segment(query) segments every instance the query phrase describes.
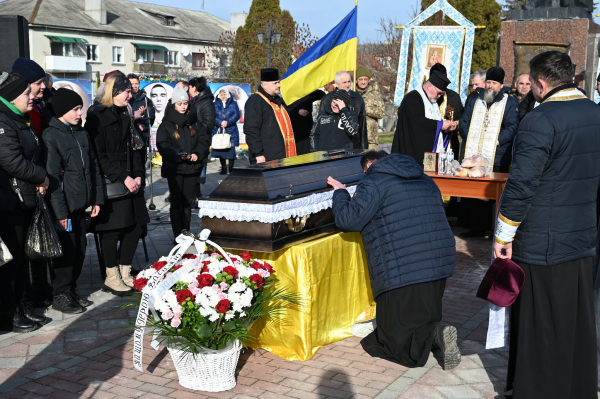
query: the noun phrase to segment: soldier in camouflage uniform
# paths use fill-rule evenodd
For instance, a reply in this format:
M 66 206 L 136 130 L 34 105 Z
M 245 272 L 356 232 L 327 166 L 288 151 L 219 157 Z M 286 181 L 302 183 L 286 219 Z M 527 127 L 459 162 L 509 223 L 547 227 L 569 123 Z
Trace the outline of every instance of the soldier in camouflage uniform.
M 368 134 L 369 150 L 376 150 L 378 145 L 378 120 L 384 117 L 385 113 L 385 106 L 380 92 L 375 83 L 370 83 L 370 70 L 366 67 L 359 67 L 357 70 L 357 92 L 362 95 L 365 105 L 365 109 L 367 124 Z

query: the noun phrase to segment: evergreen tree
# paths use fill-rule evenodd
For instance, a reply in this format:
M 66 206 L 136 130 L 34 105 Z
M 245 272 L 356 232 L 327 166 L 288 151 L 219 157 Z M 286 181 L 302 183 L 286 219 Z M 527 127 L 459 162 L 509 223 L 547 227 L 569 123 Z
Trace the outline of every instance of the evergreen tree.
M 524 9 L 526 4 L 530 1 L 528 0 L 505 0 L 505 4 L 502 5 L 502 9 L 501 16 L 502 20 L 506 20 L 510 19 L 510 15 L 511 11 Z
M 487 69 L 496 65 L 496 58 L 498 41 L 498 37 L 501 27 L 501 20 L 500 16 L 502 9 L 500 5 L 494 0 L 448 0 L 450 4 L 466 18 L 477 26 L 487 26 L 483 29 L 476 29 L 475 34 L 472 61 L 471 71 L 476 71 L 482 69 Z M 422 23 L 422 25 L 439 25 L 439 12 L 434 15 Z M 424 10 L 432 4 L 435 0 L 422 0 L 422 10 Z M 444 21 L 444 25 L 459 25 L 445 15 Z
M 230 74 L 230 78 L 256 78 L 258 83 L 260 79 L 260 70 L 267 67 L 267 23 L 272 17 L 273 21 L 273 29 L 282 33 L 280 44 L 271 44 L 271 67 L 279 69 L 281 77 L 293 61 L 293 48 L 295 41 L 295 23 L 288 10 L 281 11 L 279 0 L 253 0 L 245 25 L 237 30 L 234 42 Z M 263 44 L 258 43 L 257 34 L 260 30 L 265 32 L 265 39 Z

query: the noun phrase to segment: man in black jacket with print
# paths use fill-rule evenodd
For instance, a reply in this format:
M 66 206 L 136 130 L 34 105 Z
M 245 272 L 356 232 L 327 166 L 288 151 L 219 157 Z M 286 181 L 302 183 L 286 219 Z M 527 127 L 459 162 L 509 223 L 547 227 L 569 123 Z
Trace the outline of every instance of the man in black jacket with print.
M 319 113 L 319 115 L 310 135 L 310 142 L 311 152 L 318 151 L 325 151 L 339 149 L 353 149 L 353 138 L 358 134 L 359 128 L 356 114 L 348 109 L 346 104 L 350 103 L 350 98 L 347 92 L 343 90 L 339 90 L 334 93 L 333 99 L 329 106 L 329 109 L 325 109 Z
M 581 93 L 572 82 L 573 63 L 568 55 L 557 50 L 536 55 L 530 62 L 531 91 L 540 105 L 527 114 L 520 124 L 514 144 L 512 168 L 502 197 L 495 233 L 494 256 L 501 258 L 511 258 L 525 270 L 525 283 L 511 310 L 509 359 L 507 389 L 513 389 L 513 398 L 578 399 L 597 398 L 596 334 L 594 316 L 592 266 L 597 230 L 597 197 L 600 184 L 600 114 L 596 105 Z

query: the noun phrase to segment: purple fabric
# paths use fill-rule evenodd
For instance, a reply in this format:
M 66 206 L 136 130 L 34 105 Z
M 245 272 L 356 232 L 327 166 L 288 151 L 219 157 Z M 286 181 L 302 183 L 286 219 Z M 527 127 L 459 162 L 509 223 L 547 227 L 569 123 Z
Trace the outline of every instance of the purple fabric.
M 477 297 L 484 299 L 495 305 L 502 307 L 507 307 L 513 304 L 525 282 L 525 274 L 521 267 L 510 259 L 503 259 L 497 258 L 491 265 L 484 277 L 477 292 Z
M 440 134 L 444 134 L 442 132 L 443 121 L 437 121 L 436 137 L 435 135 L 435 137 L 433 151 L 431 152 L 436 152 Z M 448 139 L 444 141 L 444 149 L 447 148 L 448 143 L 449 139 L 449 135 L 447 138 Z

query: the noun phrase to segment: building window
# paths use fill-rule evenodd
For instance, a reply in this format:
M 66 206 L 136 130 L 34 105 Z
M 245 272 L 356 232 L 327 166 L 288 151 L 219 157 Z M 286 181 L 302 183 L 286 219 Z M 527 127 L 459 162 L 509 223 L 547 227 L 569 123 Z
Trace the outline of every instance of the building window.
M 165 65 L 170 66 L 179 66 L 179 52 L 175 51 L 166 51 L 165 54 Z
M 192 67 L 195 68 L 204 68 L 206 67 L 205 60 L 205 53 L 193 53 L 193 63 Z
M 73 43 L 72 43 L 51 42 L 51 55 L 58 56 L 65 56 L 72 57 L 73 55 Z
M 165 24 L 168 26 L 175 26 L 175 24 L 174 17 L 169 17 L 168 15 L 165 19 Z
M 153 50 L 143 49 L 139 49 L 138 47 L 137 52 L 137 60 L 141 59 L 145 62 L 152 62 L 154 59 L 154 52 Z
M 123 52 L 123 48 L 121 47 L 113 47 L 113 63 L 123 64 L 124 62 Z
M 99 60 L 98 49 L 98 45 L 91 44 L 87 44 L 86 46 L 87 50 L 87 61 L 97 61 Z

